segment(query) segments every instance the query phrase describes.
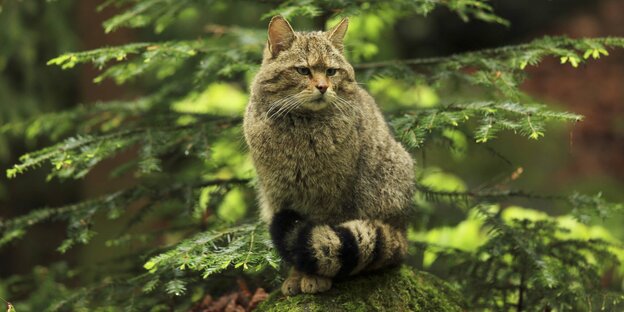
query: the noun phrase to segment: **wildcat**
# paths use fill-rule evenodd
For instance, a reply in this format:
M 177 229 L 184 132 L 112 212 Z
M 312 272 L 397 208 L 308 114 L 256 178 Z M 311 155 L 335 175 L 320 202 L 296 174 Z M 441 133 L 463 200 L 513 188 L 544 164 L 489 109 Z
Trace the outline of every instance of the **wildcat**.
M 373 98 L 356 83 L 354 69 L 343 56 L 343 40 L 349 23 L 346 18 L 328 32 L 295 32 L 287 21 L 280 16 L 274 16 L 269 25 L 267 45 L 264 52 L 262 64 L 252 84 L 250 99 L 244 118 L 244 133 L 258 176 L 258 194 L 262 219 L 268 223 L 271 237 L 278 253 L 292 268 L 281 288 L 284 294 L 315 293 L 330 290 L 333 279 L 343 277 L 400 263 L 407 253 L 406 218 L 413 194 L 413 160 L 403 147 L 393 138 Z

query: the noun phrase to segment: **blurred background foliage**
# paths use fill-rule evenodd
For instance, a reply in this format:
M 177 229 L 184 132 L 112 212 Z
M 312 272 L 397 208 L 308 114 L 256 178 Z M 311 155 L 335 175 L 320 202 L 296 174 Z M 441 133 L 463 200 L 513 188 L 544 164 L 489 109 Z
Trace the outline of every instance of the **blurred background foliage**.
M 489 1 L 182 1 L 160 0 L 134 1 L 6 0 L 0 3 L 0 167 L 11 179 L 0 179 L 0 296 L 13 302 L 20 311 L 113 309 L 188 310 L 207 294 L 219 295 L 232 290 L 241 275 L 252 285 L 268 288 L 277 286 L 279 264 L 263 227 L 257 224 L 253 171 L 238 124 L 248 100 L 247 89 L 259 65 L 268 16 L 284 14 L 297 30 L 328 28 L 344 16 L 351 17 L 345 51 L 358 72 L 360 82 L 376 98 L 400 138 L 411 149 L 418 165 L 417 210 L 408 236 L 414 244 L 409 264 L 432 272 L 462 289 L 474 310 L 571 310 L 621 307 L 624 270 L 617 260 L 624 260 L 622 215 L 620 202 L 624 202 L 623 102 L 624 61 L 623 40 L 573 41 L 543 35 L 581 37 L 624 36 L 624 24 L 618 14 L 624 7 L 618 0 L 561 0 L 535 3 L 505 0 Z M 414 63 L 395 63 L 408 58 Z

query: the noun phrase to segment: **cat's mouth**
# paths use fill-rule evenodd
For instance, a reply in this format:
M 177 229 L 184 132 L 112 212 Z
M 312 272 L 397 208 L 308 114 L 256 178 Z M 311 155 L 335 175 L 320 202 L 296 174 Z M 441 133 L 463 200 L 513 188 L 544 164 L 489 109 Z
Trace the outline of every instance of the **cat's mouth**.
M 328 105 L 327 99 L 323 96 L 322 95 L 308 101 L 302 105 L 305 108 L 313 111 L 317 111 L 326 108 Z

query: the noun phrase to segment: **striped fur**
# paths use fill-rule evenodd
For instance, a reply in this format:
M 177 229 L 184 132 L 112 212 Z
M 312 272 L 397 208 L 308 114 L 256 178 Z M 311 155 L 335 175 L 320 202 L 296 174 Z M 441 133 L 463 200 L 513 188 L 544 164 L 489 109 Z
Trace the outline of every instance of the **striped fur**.
M 329 277 L 344 277 L 366 271 L 375 270 L 385 266 L 397 264 L 403 259 L 407 251 L 407 244 L 404 230 L 380 221 L 360 220 L 352 220 L 331 226 L 326 224 L 317 224 L 306 219 L 296 212 L 289 209 L 284 209 L 274 215 L 270 228 L 271 236 L 280 256 L 297 270 L 304 273 Z

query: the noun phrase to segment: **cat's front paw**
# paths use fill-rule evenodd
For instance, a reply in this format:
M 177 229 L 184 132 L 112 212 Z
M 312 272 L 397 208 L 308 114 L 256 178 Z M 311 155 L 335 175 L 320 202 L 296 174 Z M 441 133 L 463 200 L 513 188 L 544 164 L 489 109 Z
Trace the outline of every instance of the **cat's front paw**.
M 331 288 L 332 284 L 332 280 L 330 278 L 313 275 L 302 275 L 300 285 L 301 292 L 309 294 L 313 294 L 327 291 Z
M 301 276 L 298 276 L 294 277 L 289 277 L 282 283 L 281 290 L 284 295 L 289 296 L 293 296 L 298 294 L 301 293 Z
M 292 296 L 301 293 L 301 283 L 302 273 L 293 268 L 291 268 L 288 276 L 282 284 L 281 289 L 282 293 L 287 296 Z

